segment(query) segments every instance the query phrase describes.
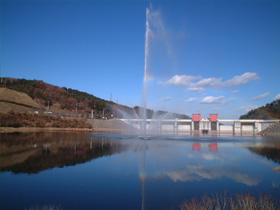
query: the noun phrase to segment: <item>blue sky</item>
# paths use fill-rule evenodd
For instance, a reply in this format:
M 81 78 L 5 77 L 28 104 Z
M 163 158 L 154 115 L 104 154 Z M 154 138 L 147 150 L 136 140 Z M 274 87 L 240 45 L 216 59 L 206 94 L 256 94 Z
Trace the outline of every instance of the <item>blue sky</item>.
M 280 96 L 280 1 L 275 0 L 241 1 L 212 1 L 176 0 L 172 1 L 110 0 L 41 0 L 35 1 L 21 0 L 1 0 L 1 77 L 10 77 L 42 80 L 53 85 L 81 90 L 102 98 L 109 100 L 112 94 L 113 101 L 130 106 L 140 105 L 144 78 L 146 18 L 146 9 L 149 9 L 148 21 L 149 25 L 147 68 L 149 79 L 145 81 L 147 85 L 147 107 L 186 114 L 202 113 L 203 117 L 208 117 L 209 113 L 219 113 L 220 118 L 237 118 L 251 109 L 271 102 Z

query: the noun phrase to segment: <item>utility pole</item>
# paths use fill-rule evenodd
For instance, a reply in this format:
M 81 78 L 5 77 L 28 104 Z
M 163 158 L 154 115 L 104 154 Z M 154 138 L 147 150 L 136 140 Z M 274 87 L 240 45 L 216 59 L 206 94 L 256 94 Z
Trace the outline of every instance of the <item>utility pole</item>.
M 112 101 L 112 97 L 113 97 L 111 92 L 110 97 L 110 101 Z

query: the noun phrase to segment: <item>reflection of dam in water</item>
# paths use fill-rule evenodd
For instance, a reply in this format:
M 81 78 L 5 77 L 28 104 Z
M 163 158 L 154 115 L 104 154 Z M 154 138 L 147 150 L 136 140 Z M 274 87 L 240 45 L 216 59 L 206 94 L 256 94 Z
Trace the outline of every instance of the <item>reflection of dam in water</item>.
M 209 147 L 209 151 L 218 151 L 218 143 L 211 143 L 207 146 Z M 192 146 L 192 150 L 195 151 L 195 150 L 197 151 L 201 151 L 202 145 L 199 143 L 193 143 Z

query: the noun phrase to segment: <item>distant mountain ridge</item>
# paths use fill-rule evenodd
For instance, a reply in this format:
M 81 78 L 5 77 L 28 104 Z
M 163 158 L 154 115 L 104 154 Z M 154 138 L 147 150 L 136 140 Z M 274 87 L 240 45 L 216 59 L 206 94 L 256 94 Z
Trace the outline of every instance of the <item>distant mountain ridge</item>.
M 93 118 L 101 118 L 103 117 L 108 118 L 117 117 L 119 114 L 118 110 L 121 110 L 131 114 L 139 112 L 139 107 L 137 106 L 133 108 L 118 104 L 112 101 L 105 100 L 97 97 L 91 94 L 73 89 L 64 87 L 60 87 L 52 85 L 40 80 L 32 80 L 9 78 L 1 78 L 0 87 L 3 87 L 20 92 L 26 93 L 29 96 L 38 104 L 46 109 L 55 113 L 60 113 L 82 117 L 90 117 L 93 111 Z M 147 111 L 147 117 L 151 118 L 155 112 L 149 109 Z M 177 118 L 189 118 L 187 115 L 179 114 L 173 114 Z M 161 111 L 157 111 L 158 114 L 163 114 L 168 112 Z
M 248 112 L 247 114 L 240 116 L 240 119 L 276 119 L 280 119 L 280 99 L 274 101 L 270 103 L 269 103 L 264 106 L 254 109 Z

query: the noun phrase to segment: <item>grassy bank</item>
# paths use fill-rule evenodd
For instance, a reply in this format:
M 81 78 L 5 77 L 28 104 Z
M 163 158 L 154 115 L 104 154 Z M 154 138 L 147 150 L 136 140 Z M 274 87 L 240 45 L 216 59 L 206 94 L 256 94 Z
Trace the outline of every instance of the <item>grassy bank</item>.
M 12 112 L 4 113 L 0 113 L 0 127 L 9 127 L 18 128 L 23 127 L 44 128 L 92 128 L 92 126 L 86 119 L 74 118 L 63 118 L 61 117 L 48 114 L 23 113 L 10 111 Z
M 186 201 L 181 204 L 179 208 L 182 210 L 280 210 L 280 205 L 279 200 L 273 199 L 273 197 L 268 195 L 260 194 L 257 198 L 249 194 L 238 194 L 232 197 L 227 197 L 225 192 L 225 194 L 214 194 L 211 196 L 205 196 L 200 199 L 193 199 L 190 201 Z M 61 206 L 49 205 L 31 207 L 27 210 L 62 210 L 63 208 Z
M 225 192 L 224 194 L 214 194 L 211 196 L 205 196 L 200 199 L 191 199 L 193 200 L 183 202 L 180 206 L 180 210 L 237 210 L 280 210 L 280 205 L 279 200 L 274 199 L 272 196 L 268 195 L 259 194 L 259 195 L 256 199 L 256 197 L 249 194 L 238 194 L 234 196 L 230 197 L 228 197 Z
M 18 132 L 22 133 L 33 132 L 44 132 L 61 131 L 71 131 L 74 129 L 72 128 L 59 128 L 47 127 L 43 128 L 37 127 L 16 127 L 18 128 L 12 127 L 0 127 L 0 133 L 9 133 Z

